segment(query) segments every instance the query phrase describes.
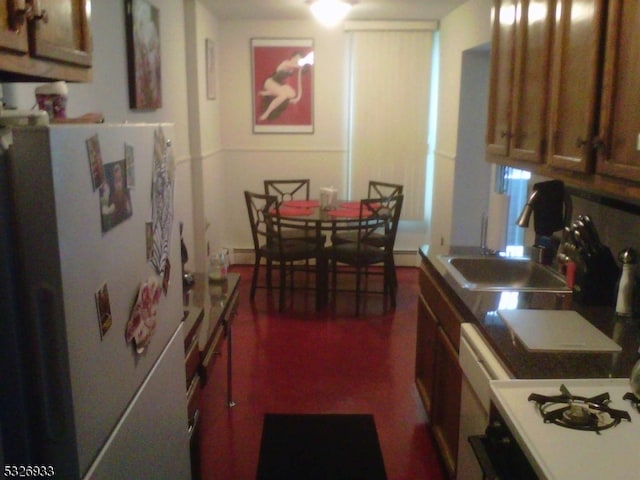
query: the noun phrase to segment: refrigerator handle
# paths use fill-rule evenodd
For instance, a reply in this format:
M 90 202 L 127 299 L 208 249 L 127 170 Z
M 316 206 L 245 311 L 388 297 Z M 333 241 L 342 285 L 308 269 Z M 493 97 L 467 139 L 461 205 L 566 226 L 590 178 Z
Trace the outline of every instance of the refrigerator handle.
M 34 288 L 31 299 L 35 314 L 35 337 L 35 371 L 38 378 L 37 383 L 38 393 L 41 398 L 40 404 L 42 419 L 46 429 L 47 436 L 53 440 L 63 439 L 65 430 L 64 387 L 64 373 L 66 369 L 63 363 L 64 353 L 66 349 L 58 329 L 64 327 L 57 324 L 55 317 L 55 292 L 50 286 L 41 285 Z

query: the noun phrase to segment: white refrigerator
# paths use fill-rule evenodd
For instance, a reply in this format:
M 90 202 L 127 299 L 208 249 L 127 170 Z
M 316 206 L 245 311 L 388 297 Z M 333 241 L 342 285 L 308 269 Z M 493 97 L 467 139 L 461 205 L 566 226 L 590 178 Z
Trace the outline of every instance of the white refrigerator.
M 172 124 L 90 124 L 3 129 L 0 171 L 0 373 L 0 459 L 5 476 L 34 476 L 36 469 L 44 476 L 68 479 L 92 478 L 187 479 L 191 474 L 190 465 L 182 320 L 183 316 L 180 245 L 177 222 L 173 222 L 173 162 L 170 141 L 174 133 Z

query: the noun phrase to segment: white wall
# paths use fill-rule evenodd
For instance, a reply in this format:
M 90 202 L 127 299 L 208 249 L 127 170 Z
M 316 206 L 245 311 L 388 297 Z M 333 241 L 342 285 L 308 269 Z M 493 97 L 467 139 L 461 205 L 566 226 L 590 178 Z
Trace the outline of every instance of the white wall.
M 489 42 L 491 38 L 490 26 L 491 0 L 470 0 L 442 20 L 440 27 L 440 82 L 437 135 L 435 157 L 433 201 L 433 209 L 431 214 L 430 237 L 429 242 L 433 244 L 449 244 L 452 229 L 455 164 L 457 160 L 458 124 L 462 63 L 462 56 L 464 51 Z M 484 161 L 482 152 L 479 152 L 478 161 Z
M 467 50 L 463 53 L 462 62 L 458 127 L 458 136 L 455 166 L 452 205 L 452 227 L 450 241 L 451 245 L 464 245 L 479 246 L 481 242 L 481 231 L 482 215 L 487 213 L 491 187 L 493 166 L 484 160 L 489 83 L 490 55 L 488 48 Z
M 198 2 L 186 2 L 185 24 L 188 49 L 186 53 L 188 73 L 186 87 L 188 94 L 191 127 L 189 133 L 192 159 L 191 164 L 193 208 L 193 231 L 196 239 L 194 253 L 196 269 L 202 271 L 206 268 L 207 250 L 214 251 L 221 247 L 220 226 L 224 202 L 223 188 L 224 182 L 224 174 L 221 156 L 220 95 L 218 84 L 214 100 L 207 97 L 206 76 L 206 38 L 214 42 L 215 64 L 213 75 L 215 83 L 219 83 L 220 76 L 219 59 L 220 45 L 217 19 Z

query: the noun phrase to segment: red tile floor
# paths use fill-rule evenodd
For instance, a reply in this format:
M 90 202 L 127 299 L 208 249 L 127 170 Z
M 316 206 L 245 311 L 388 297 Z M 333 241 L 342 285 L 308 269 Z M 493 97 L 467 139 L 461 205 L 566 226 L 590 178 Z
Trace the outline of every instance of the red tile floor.
M 417 292 L 417 270 L 413 268 L 398 268 L 399 290 L 395 312 L 383 304 L 381 295 L 369 295 L 359 317 L 354 317 L 354 294 L 339 292 L 334 304 L 321 313 L 316 312 L 312 292 L 287 292 L 288 303 L 285 313 L 277 313 L 277 294 L 258 289 L 253 305 L 248 299 L 252 266 L 234 266 L 233 270 L 241 274 L 239 309 L 233 324 L 233 409 L 226 406 L 226 347 L 208 372 L 208 381 L 202 392 L 201 467 L 203 480 L 255 480 L 264 413 L 369 413 L 374 415 L 388 480 L 444 479 L 442 468 L 426 424 L 426 417 L 414 385 L 414 370 Z

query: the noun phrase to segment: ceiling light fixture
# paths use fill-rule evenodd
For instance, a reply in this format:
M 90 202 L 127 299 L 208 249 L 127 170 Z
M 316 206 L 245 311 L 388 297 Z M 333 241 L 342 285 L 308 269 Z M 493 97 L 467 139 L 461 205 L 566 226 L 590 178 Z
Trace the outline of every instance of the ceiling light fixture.
M 356 0 L 307 0 L 307 1 L 314 16 L 320 23 L 328 27 L 332 27 L 343 21 L 353 6 L 356 2 Z

